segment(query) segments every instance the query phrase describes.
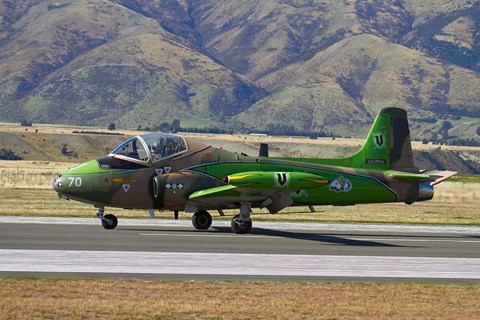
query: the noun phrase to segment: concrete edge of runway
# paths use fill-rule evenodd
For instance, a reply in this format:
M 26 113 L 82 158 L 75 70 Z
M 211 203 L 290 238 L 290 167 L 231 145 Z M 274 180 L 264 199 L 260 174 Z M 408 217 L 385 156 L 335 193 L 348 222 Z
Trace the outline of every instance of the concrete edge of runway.
M 59 279 L 89 279 L 96 280 L 100 279 L 113 280 L 136 280 L 159 281 L 241 281 L 268 282 L 332 282 L 355 283 L 388 282 L 430 283 L 447 284 L 480 284 L 480 279 L 456 279 L 434 278 L 419 278 L 387 277 L 341 277 L 327 276 L 323 277 L 291 276 L 273 276 L 239 275 L 210 275 L 188 274 L 139 274 L 117 273 L 93 273 L 31 272 L 16 272 L 14 276 L 9 272 L 0 271 L 0 278 L 4 277 L 27 278 L 52 279 L 58 280 Z
M 480 235 L 480 227 L 474 226 L 438 225 L 410 225 L 388 224 L 347 223 L 304 222 L 277 222 L 253 221 L 253 227 L 262 228 L 267 228 L 281 230 L 292 230 L 353 231 L 358 231 L 373 232 L 378 231 L 401 232 L 450 233 L 448 234 L 463 233 Z M 39 217 L 17 216 L 0 216 L 0 223 L 44 224 L 88 225 L 100 225 L 99 218 Z M 187 220 L 170 220 L 164 219 L 153 218 L 149 219 L 119 219 L 118 227 L 125 226 L 141 226 L 192 227 L 191 221 Z M 230 221 L 214 220 L 211 227 L 230 227 Z

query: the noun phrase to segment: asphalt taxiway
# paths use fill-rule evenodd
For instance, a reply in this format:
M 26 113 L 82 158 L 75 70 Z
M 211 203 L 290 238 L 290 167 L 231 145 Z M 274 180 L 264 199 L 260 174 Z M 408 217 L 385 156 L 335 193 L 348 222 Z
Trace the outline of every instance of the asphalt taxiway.
M 0 217 L 0 275 L 29 275 L 47 277 L 69 277 L 73 276 L 111 278 L 190 279 L 311 280 L 373 281 L 378 280 L 402 280 L 480 283 L 480 227 L 379 225 L 307 223 L 283 223 L 255 222 L 251 234 L 237 235 L 232 233 L 228 221 L 214 221 L 212 228 L 205 231 L 194 230 L 189 221 L 182 221 L 121 219 L 116 230 L 104 230 L 97 219 L 6 217 Z

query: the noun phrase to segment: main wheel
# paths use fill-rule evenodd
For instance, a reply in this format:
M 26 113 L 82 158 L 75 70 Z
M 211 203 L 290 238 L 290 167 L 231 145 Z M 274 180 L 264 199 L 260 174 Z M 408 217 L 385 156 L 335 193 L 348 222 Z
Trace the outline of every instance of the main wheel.
M 247 234 L 251 231 L 252 225 L 252 221 L 238 221 L 235 219 L 239 216 L 237 214 L 231 221 L 231 228 L 234 233 L 239 234 Z
M 116 216 L 112 214 L 108 214 L 104 216 L 104 220 L 101 221 L 102 225 L 105 229 L 115 229 L 118 224 L 118 220 Z
M 192 216 L 192 223 L 195 228 L 199 230 L 205 230 L 209 228 L 211 226 L 212 222 L 212 218 L 210 214 L 206 211 L 204 210 L 200 210 L 202 211 L 195 212 Z

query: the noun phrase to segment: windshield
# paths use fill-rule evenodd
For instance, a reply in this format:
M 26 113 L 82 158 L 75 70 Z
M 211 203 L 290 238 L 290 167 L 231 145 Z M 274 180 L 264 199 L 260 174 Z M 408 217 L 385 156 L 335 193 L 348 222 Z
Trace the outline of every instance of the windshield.
M 146 162 L 150 159 L 155 162 L 167 157 L 180 153 L 187 150 L 187 147 L 185 141 L 182 137 L 163 133 L 156 133 L 152 134 L 146 134 L 129 139 L 121 144 L 111 152 L 111 155 L 118 155 L 141 161 Z
M 149 156 L 147 151 L 146 151 L 144 146 L 139 139 L 136 137 L 128 140 L 124 142 L 112 151 L 111 154 L 119 155 L 143 161 L 147 161 Z

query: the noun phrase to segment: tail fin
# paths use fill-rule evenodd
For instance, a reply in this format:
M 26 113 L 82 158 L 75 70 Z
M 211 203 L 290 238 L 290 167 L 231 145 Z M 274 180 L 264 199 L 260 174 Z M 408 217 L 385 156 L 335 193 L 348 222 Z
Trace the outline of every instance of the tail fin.
M 377 116 L 366 139 L 364 144 L 359 151 L 349 158 L 353 167 L 360 168 L 382 170 L 391 170 L 405 171 L 415 173 L 420 171 L 414 166 L 407 115 L 406 111 L 399 108 L 389 107 L 381 110 Z
M 421 171 L 414 165 L 407 114 L 405 110 L 399 108 L 389 107 L 381 110 L 377 116 L 374 122 L 362 148 L 352 156 L 342 159 L 338 159 L 334 164 L 339 165 L 348 166 L 361 169 L 389 171 L 391 176 L 399 180 L 410 180 L 418 183 L 414 193 L 402 200 L 408 203 L 412 203 L 418 201 L 430 200 L 433 196 L 433 186 L 442 182 L 456 174 L 456 172 L 450 171 L 440 171 L 436 170 L 430 171 Z
M 425 183 L 431 187 L 447 179 L 456 174 L 456 172 L 450 171 L 440 171 L 436 170 L 430 171 L 423 170 L 421 171 L 414 165 L 407 114 L 405 110 L 393 107 L 389 107 L 381 110 L 377 116 L 363 145 L 356 153 L 349 157 L 337 159 L 296 159 L 299 161 L 311 162 L 326 165 L 348 167 L 359 169 L 389 171 L 390 175 L 398 179 L 413 180 Z M 428 200 L 433 196 L 433 188 L 431 193 L 425 193 L 411 201 Z

